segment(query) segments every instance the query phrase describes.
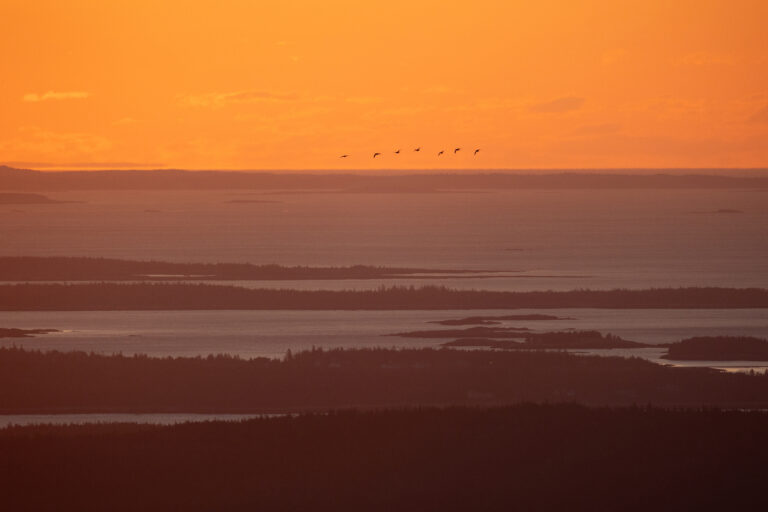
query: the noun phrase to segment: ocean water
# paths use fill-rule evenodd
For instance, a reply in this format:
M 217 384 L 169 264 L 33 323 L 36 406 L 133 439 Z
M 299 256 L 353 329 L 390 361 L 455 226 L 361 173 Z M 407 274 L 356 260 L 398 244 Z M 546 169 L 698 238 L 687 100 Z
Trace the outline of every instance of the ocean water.
M 370 289 L 385 285 L 441 285 L 463 289 L 498 290 L 547 290 L 633 288 L 684 286 L 768 287 L 768 192 L 759 190 L 523 190 L 492 192 L 373 194 L 215 192 L 57 192 L 48 194 L 51 198 L 82 203 L 0 206 L 0 255 L 93 256 L 190 262 L 245 262 L 264 264 L 335 266 L 360 264 L 438 269 L 494 270 L 496 275 L 421 276 L 411 279 L 264 281 L 217 282 L 236 286 L 308 289 Z M 504 311 L 441 312 L 417 311 L 374 312 L 251 311 L 131 312 L 0 312 L 0 327 L 61 329 L 66 332 L 33 338 L 0 340 L 0 345 L 19 345 L 31 348 L 185 356 L 227 353 L 248 357 L 280 357 L 287 351 L 319 347 L 434 346 L 445 340 L 387 337 L 389 333 L 434 327 L 429 320 L 485 314 L 496 315 Z M 546 331 L 564 328 L 595 329 L 638 341 L 664 343 L 695 335 L 744 335 L 768 337 L 768 310 L 590 310 L 547 310 L 576 320 L 528 323 L 524 326 Z M 657 361 L 661 351 L 650 348 L 643 357 Z M 230 203 L 242 199 L 275 201 L 262 203 Z M 742 213 L 716 213 L 729 208 Z
M 757 190 L 614 190 L 600 191 L 527 190 L 473 193 L 411 194 L 246 194 L 235 191 L 197 192 L 50 192 L 53 199 L 83 201 L 69 204 L 0 206 L 0 255 L 68 255 L 180 261 L 278 263 L 288 265 L 345 265 L 360 264 L 455 269 L 490 269 L 510 273 L 497 279 L 429 279 L 406 284 L 443 284 L 465 288 L 510 290 L 674 286 L 705 286 L 768 287 L 768 192 Z M 278 286 L 344 289 L 377 287 L 382 281 L 282 283 Z M 275 203 L 228 203 L 242 197 L 270 199 Z M 713 213 L 722 209 L 737 209 L 743 213 Z

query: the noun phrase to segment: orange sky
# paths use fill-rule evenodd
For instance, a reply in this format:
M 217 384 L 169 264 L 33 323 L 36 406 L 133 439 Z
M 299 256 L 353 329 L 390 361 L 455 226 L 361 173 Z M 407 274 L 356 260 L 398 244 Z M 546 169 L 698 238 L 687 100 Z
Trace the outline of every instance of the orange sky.
M 0 161 L 40 168 L 155 167 L 254 169 L 652 167 L 768 167 L 768 0 L 678 0 L 400 1 L 321 1 L 1 0 Z M 436 151 L 458 146 L 465 151 L 437 158 Z M 383 158 L 372 160 L 373 151 L 383 152 Z M 469 149 L 483 148 L 474 159 Z

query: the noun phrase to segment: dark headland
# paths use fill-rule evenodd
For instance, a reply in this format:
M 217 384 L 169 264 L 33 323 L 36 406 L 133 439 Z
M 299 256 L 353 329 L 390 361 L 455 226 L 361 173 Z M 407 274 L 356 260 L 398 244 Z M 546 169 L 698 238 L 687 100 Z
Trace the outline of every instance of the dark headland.
M 693 337 L 669 345 L 669 349 L 665 359 L 676 360 L 700 360 L 723 361 L 768 361 L 768 340 L 759 338 L 750 337 L 717 336 L 719 337 Z

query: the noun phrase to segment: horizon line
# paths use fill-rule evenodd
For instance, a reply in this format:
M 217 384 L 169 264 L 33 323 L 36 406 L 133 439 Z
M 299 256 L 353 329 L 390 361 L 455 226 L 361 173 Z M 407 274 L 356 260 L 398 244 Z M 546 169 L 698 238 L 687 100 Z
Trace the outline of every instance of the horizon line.
M 674 171 L 768 171 L 768 165 L 761 167 L 586 167 L 504 167 L 482 168 L 417 168 L 395 169 L 379 168 L 373 169 L 313 168 L 194 168 L 172 167 L 106 167 L 102 168 L 84 167 L 40 167 L 36 166 L 20 167 L 0 162 L 0 167 L 21 171 L 29 171 L 45 173 L 54 172 L 81 172 L 85 173 L 110 172 L 160 172 L 165 171 L 188 172 L 271 173 L 291 173 L 295 174 L 312 173 L 350 174 L 367 173 L 394 173 L 403 174 L 428 172 L 433 173 L 437 172 L 450 173 L 462 172 L 467 173 L 483 173 L 550 172 L 554 173 L 603 172 L 632 172 L 643 171 L 647 172 Z

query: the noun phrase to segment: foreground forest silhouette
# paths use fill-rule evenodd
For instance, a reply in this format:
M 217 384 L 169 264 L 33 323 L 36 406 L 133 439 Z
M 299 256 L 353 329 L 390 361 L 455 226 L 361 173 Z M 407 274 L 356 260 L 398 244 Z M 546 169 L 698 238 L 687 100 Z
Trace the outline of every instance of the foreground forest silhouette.
M 160 427 L 133 424 L 60 427 L 37 426 L 0 430 L 0 473 L 7 510 L 77 510 L 234 510 L 420 511 L 471 510 L 633 511 L 732 510 L 763 502 L 768 446 L 762 439 L 768 428 L 768 414 L 712 410 L 670 411 L 652 408 L 592 409 L 571 405 L 521 405 L 496 409 L 432 409 L 355 412 L 251 420 L 237 423 L 217 422 Z

